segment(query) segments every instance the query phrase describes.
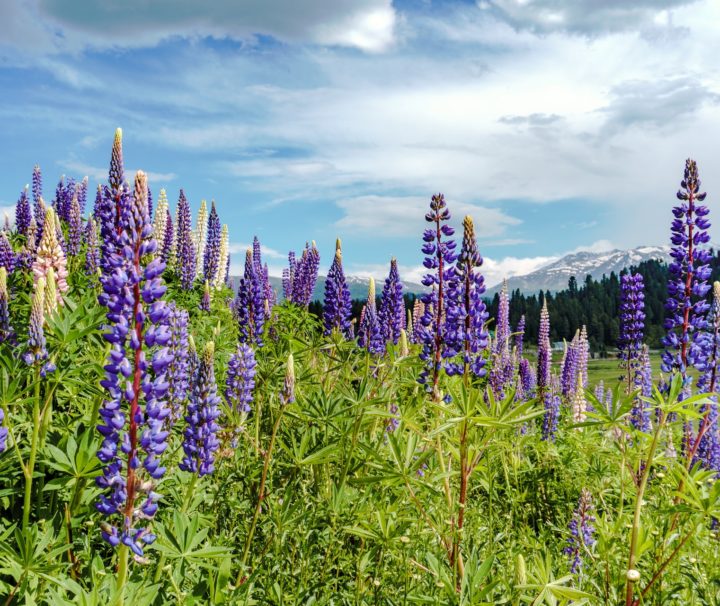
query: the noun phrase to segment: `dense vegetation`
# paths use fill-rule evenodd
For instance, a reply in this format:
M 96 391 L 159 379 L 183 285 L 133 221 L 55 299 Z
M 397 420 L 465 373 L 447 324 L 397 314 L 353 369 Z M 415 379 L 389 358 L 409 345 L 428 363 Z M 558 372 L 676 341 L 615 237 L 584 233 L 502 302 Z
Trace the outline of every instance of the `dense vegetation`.
M 340 245 L 332 261 L 321 319 L 307 310 L 320 259 L 314 245 L 293 259 L 284 277 L 285 303 L 275 305 L 257 247 L 249 253 L 237 294 L 228 289 L 218 214 L 202 215 L 191 234 L 187 201 L 181 191 L 176 223 L 161 202 L 152 221 L 146 179 L 139 173 L 132 192 L 124 183 L 120 135 L 115 139 L 108 187 L 99 191 L 94 212 L 80 215 L 75 186 L 46 210 L 39 203 L 27 221 L 28 200 L 20 199 L 16 224 L 0 235 L 0 595 L 4 604 L 551 604 L 719 604 L 720 560 L 715 520 L 720 518 L 720 486 L 717 482 L 717 410 L 704 394 L 691 395 L 685 369 L 670 365 L 671 381 L 654 388 L 643 343 L 642 280 L 619 286 L 615 277 L 551 298 L 544 309 L 534 297 L 501 297 L 487 314 L 472 220 L 464 220 L 462 246 L 455 248 L 444 198 L 433 196 L 423 248 L 432 288 L 407 320 L 395 264 L 376 305 L 374 282 L 358 322 L 350 324 L 351 301 L 344 280 Z M 623 318 L 620 342 L 627 379 L 608 390 L 587 381 L 587 355 L 594 328 L 574 339 L 561 360 L 550 349 L 550 334 L 569 337 L 575 331 L 551 333 L 555 313 L 567 306 L 564 322 L 584 323 L 588 300 L 610 316 Z M 531 362 L 523 353 L 521 313 L 538 352 Z M 704 363 L 702 390 L 714 391 L 715 352 Z M 692 342 L 719 329 L 717 307 Z M 652 315 L 653 275 L 646 273 L 647 317 Z M 677 347 L 679 361 L 701 359 Z M 37 221 L 42 215 L 45 235 L 37 239 Z M 706 281 L 691 259 L 696 282 Z M 698 285 L 693 302 L 708 294 Z

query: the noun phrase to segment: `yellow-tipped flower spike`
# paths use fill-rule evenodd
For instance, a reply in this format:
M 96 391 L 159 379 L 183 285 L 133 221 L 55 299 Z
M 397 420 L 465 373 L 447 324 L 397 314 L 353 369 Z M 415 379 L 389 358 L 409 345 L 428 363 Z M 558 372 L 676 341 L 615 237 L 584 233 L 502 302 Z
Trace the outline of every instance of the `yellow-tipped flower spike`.
M 290 353 L 287 360 L 285 379 L 283 389 L 281 395 L 281 400 L 283 404 L 288 404 L 295 401 L 295 379 L 294 358 L 292 353 Z
M 213 280 L 213 285 L 217 290 L 223 287 L 229 254 L 229 230 L 227 224 L 222 225 L 219 261 L 216 275 Z
M 6 298 L 4 300 L 9 300 L 7 288 L 7 270 L 4 266 L 0 266 L 0 299 Z
M 200 276 L 202 274 L 204 253 L 206 244 L 206 240 L 208 217 L 207 201 L 202 199 L 197 219 L 196 228 L 194 234 L 194 241 L 197 263 L 197 275 Z
M 67 292 L 68 288 L 67 280 L 68 274 L 65 254 L 62 249 L 57 238 L 56 223 L 56 216 L 53 207 L 48 207 L 45 212 L 45 216 L 43 232 L 37 251 L 37 254 L 32 269 L 35 283 L 40 277 L 45 278 L 47 274 L 48 269 L 52 267 L 55 273 L 55 277 L 59 291 L 63 293 Z
M 158 246 L 158 250 L 161 248 L 165 239 L 168 211 L 169 206 L 166 191 L 165 189 L 160 189 L 159 198 L 155 210 L 153 229 L 153 233 Z
M 368 304 L 372 304 L 374 307 L 376 296 L 375 282 L 373 277 L 369 277 L 368 298 Z
M 401 329 L 400 333 L 399 346 L 399 352 L 401 357 L 406 357 L 409 355 L 409 351 L 407 335 L 405 329 Z
M 57 288 L 54 270 L 51 266 L 46 273 L 46 282 L 44 290 L 44 301 L 43 305 L 44 309 L 44 317 L 46 320 L 56 312 L 58 307 L 58 297 Z

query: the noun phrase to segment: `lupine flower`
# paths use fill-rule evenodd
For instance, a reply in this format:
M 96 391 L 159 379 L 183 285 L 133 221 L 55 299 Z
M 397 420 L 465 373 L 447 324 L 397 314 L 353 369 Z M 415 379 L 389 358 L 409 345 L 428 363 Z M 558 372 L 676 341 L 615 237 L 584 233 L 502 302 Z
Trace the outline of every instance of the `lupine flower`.
M 578 350 L 576 372 L 579 380 L 578 383 L 584 391 L 588 385 L 588 365 L 590 350 L 586 326 L 583 325 L 580 331 L 578 343 Z
M 296 257 L 294 252 L 290 251 L 288 254 L 288 268 L 283 269 L 282 278 L 283 296 L 285 300 L 291 300 L 293 283 L 295 275 L 296 264 Z
M 572 419 L 574 423 L 583 423 L 586 419 L 587 403 L 583 387 L 582 386 L 582 379 L 580 374 L 578 374 L 576 380 L 576 387 L 572 395 L 571 405 L 572 409 Z
M 166 289 L 161 277 L 165 264 L 152 256 L 158 246 L 152 236 L 152 226 L 147 211 L 147 180 L 140 170 L 136 175 L 134 193 L 130 201 L 120 192 L 117 201 L 128 205 L 117 210 L 120 221 L 115 242 L 116 248 L 103 259 L 104 269 L 101 281 L 105 294 L 103 300 L 108 309 L 108 331 L 104 336 L 111 346 L 102 383 L 109 395 L 100 409 L 101 421 L 97 428 L 104 438 L 97 455 L 103 466 L 103 474 L 96 478 L 96 483 L 103 491 L 96 506 L 101 513 L 112 518 L 118 513 L 122 519 L 119 524 L 103 522 L 102 537 L 113 546 L 123 544 L 129 547 L 136 557 L 142 557 L 144 546 L 153 542 L 156 538 L 142 522 L 152 518 L 157 512 L 159 495 L 155 492 L 155 485 L 165 472 L 159 457 L 167 447 L 166 419 L 170 412 L 164 399 L 168 388 L 166 370 L 172 358 L 167 347 L 171 335 L 166 325 L 169 309 L 161 299 Z M 114 150 L 110 173 L 111 193 L 122 177 L 121 150 Z
M 3 267 L 7 270 L 8 274 L 12 273 L 15 267 L 15 255 L 11 245 L 5 232 L 0 232 L 0 267 Z
M 525 358 L 520 358 L 518 374 L 518 399 L 520 400 L 531 397 L 535 389 L 535 375 L 532 367 L 529 361 Z
M 191 230 L 191 217 L 189 204 L 182 189 L 181 188 L 177 211 L 178 215 L 177 223 L 176 246 L 176 259 L 181 279 L 181 285 L 184 290 L 191 290 L 196 276 L 196 268 L 197 258 Z
M 350 338 L 351 298 L 349 288 L 346 281 L 342 263 L 341 241 L 337 239 L 336 244 L 336 250 L 334 259 L 326 278 L 323 311 L 324 334 L 329 336 L 335 329 L 346 338 Z
M 570 535 L 567 546 L 563 552 L 569 557 L 571 573 L 575 574 L 581 570 L 583 566 L 583 561 L 582 552 L 593 546 L 595 542 L 594 535 L 595 529 L 593 525 L 595 518 L 592 514 L 593 509 L 592 496 L 588 490 L 584 488 L 581 493 L 577 508 L 573 514 L 572 518 L 569 524 Z
M 363 311 L 358 329 L 358 345 L 368 350 L 371 354 L 378 355 L 383 355 L 385 352 L 385 340 L 384 340 L 376 309 L 375 283 L 372 276 L 369 281 L 368 296 L 366 304 Z
M 219 259 L 217 272 L 212 282 L 214 288 L 219 289 L 223 287 L 225 282 L 225 274 L 229 259 L 229 232 L 227 224 L 223 224 L 221 234 Z
M 201 277 L 203 270 L 203 262 L 205 254 L 205 249 L 206 245 L 208 213 L 206 200 L 201 200 L 201 202 L 197 217 L 196 228 L 193 233 L 193 241 L 194 249 L 196 253 L 197 277 Z
M 422 343 L 422 331 L 423 333 L 422 318 L 424 315 L 424 304 L 420 298 L 416 298 L 414 302 L 412 314 L 412 331 L 409 333 L 411 337 L 411 342 L 416 343 Z
M 555 441 L 560 418 L 560 413 L 561 399 L 559 387 L 559 382 L 555 376 L 553 376 L 543 391 L 543 402 L 545 410 L 542 427 L 542 439 L 546 441 Z
M 294 358 L 292 353 L 290 353 L 287 360 L 286 372 L 284 380 L 284 384 L 280 396 L 281 404 L 286 405 L 295 402 L 295 379 Z
M 710 307 L 705 298 L 711 286 L 706 282 L 712 273 L 709 264 L 711 251 L 703 246 L 711 240 L 707 231 L 710 226 L 708 218 L 709 208 L 695 203 L 705 201 L 706 193 L 700 193 L 700 181 L 696 163 L 688 158 L 681 187 L 677 194 L 680 204 L 673 208 L 674 219 L 671 226 L 673 247 L 670 254 L 673 261 L 669 264 L 668 298 L 665 306 L 667 313 L 665 324 L 667 333 L 662 342 L 666 348 L 662 357 L 662 368 L 665 373 L 677 369 L 686 379 L 688 367 L 694 366 L 702 372 L 705 368 L 707 355 L 703 341 L 703 335 L 708 325 L 706 317 Z
M 577 385 L 577 375 L 579 340 L 579 331 L 576 331 L 575 335 L 570 343 L 565 342 L 565 348 L 561 365 L 560 378 L 562 395 L 567 398 L 570 398 L 574 392 Z
M 638 361 L 638 367 L 635 373 L 634 380 L 634 388 L 640 390 L 640 396 L 651 397 L 652 393 L 652 371 L 648 346 L 643 346 Z M 648 409 L 648 405 L 641 397 L 637 397 L 634 402 L 630 417 L 630 421 L 633 427 L 640 431 L 649 432 L 651 428 L 650 415 Z
M 168 267 L 173 268 L 175 259 L 175 244 L 174 227 L 171 215 L 168 212 L 166 221 L 166 225 L 164 235 L 164 239 L 162 243 L 161 257 Z
M 626 390 L 631 391 L 635 381 L 635 375 L 639 370 L 640 357 L 642 349 L 645 316 L 644 309 L 643 275 L 629 273 L 621 276 L 621 294 L 619 314 L 620 320 L 620 335 L 618 343 L 618 347 L 622 361 L 621 366 L 625 369 Z
M 15 342 L 15 334 L 10 322 L 9 309 L 9 304 L 10 298 L 7 283 L 7 270 L 4 266 L 0 266 L 0 344 L 6 342 L 12 344 Z M 0 436 L 0 441 L 3 439 Z
M 57 215 L 64 219 L 65 193 L 65 175 L 61 175 L 60 179 L 56 187 L 55 196 L 52 201 L 50 205 L 54 208 L 56 215 Z
M 168 201 L 165 189 L 161 189 L 160 192 L 158 202 L 155 211 L 153 223 L 153 234 L 158 246 L 163 246 L 165 239 L 165 233 L 168 222 L 169 211 L 168 210 Z
M 184 434 L 183 448 L 185 455 L 179 466 L 183 470 L 203 476 L 212 473 L 214 469 L 215 452 L 219 447 L 219 441 L 217 435 L 220 428 L 217 421 L 220 415 L 219 405 L 221 400 L 217 393 L 217 387 L 214 371 L 214 342 L 208 342 L 199 361 L 199 365 L 194 381 L 185 419 L 187 424 Z
M 446 293 L 447 282 L 455 278 L 453 264 L 457 257 L 455 253 L 456 244 L 453 240 L 444 241 L 445 237 L 450 238 L 454 233 L 454 229 L 445 223 L 451 218 L 443 194 L 438 194 L 431 197 L 430 210 L 424 217 L 427 222 L 433 224 L 433 228 L 424 230 L 422 251 L 426 256 L 423 264 L 429 271 L 421 282 L 428 288 L 432 287 L 431 292 L 423 294 L 421 298 L 425 306 L 421 323 L 422 327 L 421 336 L 423 347 L 419 357 L 425 362 L 426 367 L 418 379 L 420 383 L 425 384 L 436 400 L 441 399 L 438 385 L 443 355 L 452 355 L 452 351 L 445 347 L 445 318 L 448 314 Z
M 210 293 L 209 282 L 206 280 L 204 284 L 203 293 L 199 307 L 202 311 L 209 312 L 211 309 L 211 298 Z
M 246 259 L 243 278 L 241 279 L 234 304 L 234 312 L 239 324 L 239 342 L 247 342 L 261 347 L 263 343 L 262 337 L 265 319 L 265 303 L 261 280 L 256 273 L 252 258 L 252 248 L 247 248 Z
M 40 167 L 36 164 L 33 169 L 32 182 L 32 194 L 34 206 L 34 216 L 37 222 L 41 222 L 44 217 L 44 209 L 40 209 L 40 202 L 42 198 L 42 176 Z M 40 215 L 39 211 L 43 211 Z
M 52 207 L 47 208 L 44 222 L 45 228 L 37 250 L 37 254 L 32 269 L 35 282 L 41 277 L 46 277 L 47 271 L 51 266 L 54 270 L 58 288 L 61 294 L 67 292 L 68 288 L 67 280 L 68 274 L 65 254 L 62 249 L 58 240 L 56 230 L 50 227 L 54 225 L 56 216 Z
M 261 254 L 261 245 L 257 236 L 254 236 L 252 248 L 253 257 L 253 261 L 255 268 L 256 275 L 259 276 L 264 295 L 264 298 L 268 299 L 269 285 L 269 279 L 266 270 L 263 266 Z
M 291 266 L 287 274 L 290 288 L 290 301 L 295 304 L 302 307 L 307 307 L 310 303 L 317 279 L 319 267 L 320 257 L 314 241 L 311 246 L 306 244 L 300 259 L 297 263 L 294 263 L 294 255 L 290 258 Z
M 35 283 L 31 307 L 28 334 L 27 348 L 23 356 L 24 362 L 29 366 L 39 366 L 41 363 L 40 374 L 43 377 L 55 370 L 55 366 L 52 362 L 48 361 L 48 355 L 43 327 L 44 321 L 45 277 L 40 277 Z
M 147 191 L 147 204 L 148 216 L 151 220 L 152 222 L 153 214 L 153 199 L 151 189 L 148 184 Z M 157 238 L 155 238 L 156 242 L 158 242 Z
M 551 345 L 549 337 L 550 331 L 550 321 L 547 306 L 547 302 L 545 299 L 541 310 L 538 337 L 537 364 L 537 372 L 536 376 L 537 380 L 538 397 L 543 400 L 544 393 L 550 382 L 550 370 L 552 362 L 552 356 Z
M 394 257 L 391 261 L 389 274 L 385 281 L 381 297 L 380 307 L 378 311 L 378 318 L 383 335 L 384 340 L 397 344 L 400 335 L 400 331 L 404 328 L 405 318 L 405 307 L 403 295 L 403 286 L 398 273 L 397 261 Z
M 102 185 L 98 184 L 96 191 L 96 196 L 94 201 L 92 215 L 95 221 L 98 225 L 101 220 L 101 216 L 103 209 L 103 189 Z
M 174 302 L 168 306 L 169 311 L 167 319 L 167 325 L 170 332 L 170 340 L 168 345 L 172 359 L 167 368 L 166 379 L 168 384 L 167 399 L 171 409 L 169 420 L 174 423 L 183 415 L 185 406 L 189 396 L 191 374 L 190 365 L 190 349 L 188 331 L 189 316 L 187 311 L 176 306 Z
M 125 181 L 122 144 L 122 130 L 118 128 L 115 133 L 111 155 L 109 172 L 108 185 L 103 187 L 102 198 L 97 204 L 95 215 L 100 231 L 101 268 L 104 274 L 112 273 L 115 268 L 111 257 L 124 246 L 119 241 L 123 229 L 124 214 L 131 205 L 129 188 Z M 105 306 L 105 295 L 100 295 L 99 300 Z
M 483 352 L 488 346 L 488 336 L 485 325 L 488 315 L 482 295 L 485 291 L 484 279 L 479 270 L 483 261 L 478 249 L 473 222 L 471 216 L 466 216 L 463 222 L 464 230 L 461 251 L 456 264 L 456 278 L 451 281 L 447 299 L 452 303 L 448 307 L 447 315 L 446 356 L 462 355 L 462 362 L 446 361 L 446 370 L 449 375 L 458 374 L 468 375 L 470 373 L 477 377 L 483 377 L 486 373 Z
M 85 266 L 85 274 L 91 277 L 96 277 L 100 263 L 100 255 L 98 245 L 98 241 L 97 226 L 94 217 L 91 216 L 87 222 L 85 230 L 86 253 Z
M 491 353 L 492 365 L 490 371 L 489 381 L 496 397 L 503 397 L 507 386 L 512 383 L 515 372 L 515 361 L 512 355 L 512 341 L 509 314 L 509 298 L 507 281 L 503 279 L 503 284 L 499 296 L 498 314 L 496 320 L 495 338 L 492 342 Z
M 399 412 L 399 408 L 396 402 L 392 402 L 390 405 L 389 410 L 391 416 L 386 420 L 386 424 L 385 429 L 386 433 L 392 433 L 399 427 L 400 421 Z
M 407 308 L 406 313 L 406 317 L 405 330 L 406 334 L 412 335 L 414 330 L 413 319 L 413 310 Z M 411 342 L 412 338 L 411 336 L 409 340 Z
M 68 234 L 67 253 L 71 256 L 76 256 L 80 250 L 82 235 L 82 219 L 80 206 L 78 196 L 74 195 L 70 204 L 68 219 Z
M 523 352 L 523 345 L 524 341 L 526 324 L 525 315 L 522 315 L 516 327 L 515 332 L 515 346 L 516 354 L 518 359 L 522 358 Z
M 28 196 L 28 186 L 25 186 L 21 193 L 16 205 L 15 218 L 15 226 L 18 233 L 26 237 L 32 217 L 32 212 Z
M 253 392 L 255 385 L 256 363 L 253 349 L 247 343 L 239 343 L 236 352 L 232 354 L 228 362 L 226 381 L 225 397 L 228 404 L 232 409 L 245 415 L 250 412 L 253 399 Z
M 5 414 L 3 409 L 4 408 L 0 407 L 0 453 L 4 452 L 7 448 L 7 444 L 8 428 L 3 426 Z
M 203 260 L 203 274 L 205 282 L 215 282 L 219 268 L 221 239 L 221 224 L 216 209 L 214 201 L 212 201 L 210 214 L 207 220 L 207 235 Z
M 87 200 L 88 182 L 88 178 L 89 177 L 85 176 L 82 181 L 80 185 L 78 185 L 76 190 L 80 211 L 80 216 L 84 216 L 85 214 Z

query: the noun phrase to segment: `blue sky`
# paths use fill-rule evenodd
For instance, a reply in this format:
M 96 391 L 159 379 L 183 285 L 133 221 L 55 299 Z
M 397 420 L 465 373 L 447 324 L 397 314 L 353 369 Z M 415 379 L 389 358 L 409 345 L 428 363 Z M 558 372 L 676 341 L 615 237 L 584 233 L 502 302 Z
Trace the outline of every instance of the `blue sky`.
M 335 237 L 342 237 L 347 272 L 383 276 L 391 256 L 397 256 L 405 279 L 418 280 L 421 273 L 420 239 L 425 208 L 432 193 L 444 192 L 457 225 L 466 213 L 475 217 L 489 285 L 508 275 L 526 273 L 570 251 L 666 243 L 673 197 L 687 156 L 697 159 L 712 209 L 713 192 L 720 194 L 720 74 L 720 6 L 713 0 L 494 0 L 468 1 L 310 0 L 184 1 L 106 0 L 13 0 L 0 3 L 0 207 L 10 209 L 37 162 L 42 167 L 48 200 L 60 175 L 90 178 L 91 185 L 105 179 L 114 128 L 123 127 L 126 169 L 148 171 L 154 193 L 164 186 L 173 205 L 182 186 L 196 211 L 201 199 L 216 199 L 221 218 L 230 228 L 235 269 L 242 266 L 244 246 L 259 235 L 273 273 L 280 273 L 287 251 L 315 238 L 326 270 L 331 260 Z

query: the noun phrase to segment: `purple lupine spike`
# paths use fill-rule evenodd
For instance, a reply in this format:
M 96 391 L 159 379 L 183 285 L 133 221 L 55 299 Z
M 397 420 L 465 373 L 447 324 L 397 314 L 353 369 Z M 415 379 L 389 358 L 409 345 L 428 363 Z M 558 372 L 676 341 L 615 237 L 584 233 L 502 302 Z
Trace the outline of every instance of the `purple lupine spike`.
M 323 311 L 324 335 L 330 335 L 335 329 L 346 338 L 350 339 L 350 323 L 352 302 L 349 288 L 346 281 L 342 263 L 341 241 L 337 239 L 336 244 L 336 250 L 334 259 L 326 278 Z
M 15 226 L 18 233 L 26 237 L 27 237 L 28 231 L 32 217 L 32 212 L 28 195 L 28 186 L 25 186 L 21 193 L 16 205 L 15 216 Z
M 35 212 L 34 215 L 37 221 L 38 216 L 37 212 L 39 208 L 38 206 L 40 201 L 42 198 L 42 177 L 41 170 L 39 165 L 35 165 L 33 170 L 32 181 L 32 194 Z
M 102 219 L 101 215 L 103 208 L 103 189 L 102 185 L 98 184 L 96 191 L 96 196 L 94 201 L 92 215 L 95 220 L 97 226 Z
M 578 385 L 583 390 L 587 389 L 588 385 L 588 365 L 590 353 L 590 347 L 587 335 L 587 329 L 584 324 L 581 328 L 579 336 L 578 345 L 577 366 L 576 370 L 578 377 Z
M 579 500 L 577 509 L 575 511 L 569 524 L 570 536 L 564 552 L 569 558 L 570 564 L 570 571 L 574 574 L 580 572 L 583 566 L 583 562 L 582 553 L 594 545 L 595 541 L 594 537 L 595 529 L 593 525 L 595 518 L 592 513 L 593 509 L 592 496 L 588 490 L 583 487 Z
M 4 267 L 10 275 L 15 270 L 15 255 L 11 245 L 5 232 L 0 230 L 0 267 Z
M 60 179 L 56 187 L 55 196 L 52 201 L 51 205 L 55 211 L 55 212 L 62 220 L 63 216 L 65 192 L 65 175 L 61 175 Z
M 217 436 L 220 428 L 217 421 L 220 415 L 220 398 L 217 394 L 217 387 L 214 371 L 214 342 L 208 342 L 200 358 L 185 419 L 187 424 L 184 434 L 183 450 L 185 454 L 179 466 L 182 470 L 202 476 L 210 474 L 214 471 L 215 453 L 219 447 L 219 440 Z
M 571 342 L 565 344 L 565 349 L 561 365 L 560 377 L 561 385 L 561 392 L 564 397 L 569 398 L 576 388 L 577 383 L 576 379 L 578 362 L 578 351 L 579 331 L 577 331 Z
M 176 236 L 177 247 L 176 250 L 176 257 L 181 280 L 181 285 L 184 290 L 190 290 L 193 285 L 196 273 L 196 264 L 197 262 L 191 227 L 191 218 L 190 207 L 183 190 L 181 188 L 178 204 L 178 228 Z
M 239 343 L 236 352 L 232 354 L 228 362 L 225 393 L 226 401 L 231 408 L 239 413 L 246 414 L 250 412 L 253 399 L 253 391 L 255 387 L 256 362 L 253 349 L 246 343 Z
M 270 282 L 269 275 L 269 269 L 267 263 L 263 267 L 263 280 L 265 287 L 265 298 L 267 303 L 270 311 L 277 303 L 277 298 L 276 293 L 272 286 Z
M 7 283 L 7 278 L 8 272 L 4 266 L 0 266 L 0 344 L 4 343 L 15 344 L 15 333 L 10 323 L 9 306 L 10 298 Z
M 164 235 L 164 239 L 162 245 L 161 257 L 166 264 L 171 265 L 174 252 L 174 227 L 171 215 L 168 212 L 167 216 Z
M 72 200 L 77 195 L 77 186 L 75 180 L 71 177 L 69 177 L 61 196 L 61 200 L 59 204 L 60 212 L 57 213 L 59 218 L 65 222 L 69 222 L 70 216 L 70 211 Z
M 230 287 L 230 277 L 231 259 L 231 255 L 228 251 L 228 255 L 226 263 L 225 271 L 224 284 L 228 287 Z
M 240 282 L 234 305 L 234 312 L 239 324 L 239 338 L 240 342 L 253 344 L 259 347 L 263 347 L 263 332 L 265 320 L 265 302 L 261 279 L 256 274 L 252 256 L 252 248 L 247 248 L 244 274 Z
M 206 279 L 203 289 L 203 294 L 199 306 L 200 310 L 206 312 L 210 312 L 211 308 L 211 299 L 209 283 Z
M 640 359 L 642 348 L 645 315 L 644 310 L 644 290 L 643 278 L 641 274 L 629 273 L 621 276 L 621 286 L 619 315 L 620 319 L 620 335 L 618 343 L 618 347 L 620 354 L 621 366 L 624 370 L 626 386 L 626 390 L 630 392 L 636 383 L 636 375 L 640 371 Z
M 523 345 L 524 341 L 526 324 L 525 315 L 522 315 L 516 327 L 515 332 L 515 348 L 518 359 L 522 358 L 523 352 Z
M 97 455 L 103 466 L 103 473 L 95 479 L 102 492 L 95 508 L 113 521 L 101 525 L 103 538 L 113 546 L 127 545 L 136 557 L 142 557 L 144 546 L 153 542 L 155 537 L 143 522 L 155 516 L 159 496 L 154 488 L 165 472 L 159 457 L 167 447 L 168 432 L 165 424 L 170 411 L 165 402 L 167 387 L 166 371 L 172 357 L 167 346 L 171 336 L 166 324 L 169 309 L 162 299 L 166 289 L 161 279 L 164 263 L 153 255 L 158 245 L 152 237 L 152 226 L 147 211 L 147 187 L 145 174 L 139 171 L 135 178 L 135 187 L 130 206 L 121 209 L 115 243 L 117 248 L 103 259 L 104 269 L 101 281 L 104 290 L 109 332 L 103 335 L 111 345 L 102 383 L 109 396 L 102 404 L 98 430 L 104 438 Z M 121 203 L 124 190 L 114 148 L 108 192 L 114 191 Z
M 548 388 L 550 381 L 550 370 L 552 362 L 552 355 L 550 339 L 550 320 L 547 305 L 547 300 L 544 300 L 540 315 L 540 321 L 538 335 L 537 364 L 537 371 L 536 375 L 537 379 L 538 397 L 542 400 L 544 396 L 544 392 Z
M 261 245 L 257 236 L 254 236 L 252 248 L 253 260 L 256 274 L 261 277 L 264 293 L 268 292 L 269 281 L 263 266 L 261 254 Z
M 297 262 L 292 280 L 292 290 L 290 299 L 292 303 L 302 307 L 307 307 L 311 301 L 313 293 L 317 280 L 320 260 L 320 256 L 314 240 L 311 245 L 307 245 L 302 254 L 300 261 Z
M 68 231 L 67 254 L 73 256 L 79 255 L 83 229 L 80 205 L 77 195 L 74 195 L 71 202 L 68 217 Z
M 507 280 L 504 278 L 499 297 L 498 313 L 496 321 L 496 325 L 495 336 L 493 344 L 493 352 L 498 355 L 506 348 L 510 338 L 509 302 L 508 287 Z
M 80 213 L 81 217 L 85 216 L 86 206 L 87 202 L 88 182 L 88 178 L 86 175 L 81 182 L 77 187 L 76 191 L 79 205 L 80 209 Z
M 423 333 L 422 318 L 424 315 L 424 304 L 420 298 L 416 298 L 413 305 L 412 322 L 413 329 L 410 334 L 412 343 L 423 343 Z
M 221 225 L 214 200 L 211 205 L 211 210 L 208 218 L 207 227 L 207 236 L 204 254 L 203 265 L 203 275 L 206 282 L 213 282 L 219 269 L 221 236 Z
M 4 425 L 4 419 L 5 415 L 4 410 L 0 406 L 0 454 L 6 450 L 7 446 L 8 429 Z
M 44 332 L 44 310 L 45 288 L 45 277 L 40 277 L 35 283 L 31 307 L 29 323 L 27 348 L 23 356 L 24 362 L 29 366 L 36 366 L 40 367 L 40 375 L 44 377 L 55 370 L 55 365 L 49 361 Z
M 152 220 L 153 214 L 153 199 L 151 190 L 149 186 L 148 185 L 147 192 L 147 203 L 148 215 Z
M 467 376 L 471 373 L 478 378 L 486 375 L 484 352 L 488 345 L 488 334 L 484 327 L 488 317 L 485 303 L 482 297 L 485 291 L 484 278 L 479 271 L 483 261 L 478 249 L 473 220 L 469 215 L 463 219 L 463 238 L 461 250 L 456 263 L 456 278 L 450 281 L 448 296 L 449 303 L 446 318 L 447 335 L 444 354 L 447 359 L 461 354 L 462 358 L 460 362 L 450 360 L 445 363 L 446 370 L 449 375 L 460 374 Z
M 643 346 L 638 361 L 639 364 L 634 377 L 634 384 L 635 388 L 640 390 L 639 396 L 648 398 L 652 396 L 652 371 L 650 359 L 649 350 L 647 346 Z M 634 402 L 630 417 L 630 422 L 638 431 L 649 432 L 651 428 L 650 414 L 648 408 L 648 404 L 638 396 Z M 601 402 L 603 398 L 598 398 Z
M 97 273 L 100 266 L 100 254 L 98 244 L 97 226 L 94 217 L 91 216 L 86 223 L 85 232 L 86 255 L 85 264 L 85 272 L 87 276 L 93 277 L 97 276 Z
M 561 398 L 560 393 L 560 386 L 557 377 L 553 375 L 546 386 L 543 390 L 543 402 L 545 410 L 542 427 L 542 439 L 545 441 L 555 441 L 557 433 L 560 417 Z
M 435 400 L 440 401 L 439 379 L 442 366 L 443 352 L 448 353 L 445 344 L 445 318 L 450 304 L 447 300 L 447 282 L 453 280 L 455 275 L 453 265 L 457 257 L 455 252 L 456 244 L 453 240 L 443 240 L 454 235 L 454 229 L 446 224 L 450 216 L 443 194 L 432 195 L 430 210 L 424 217 L 427 222 L 433 224 L 433 228 L 424 230 L 422 252 L 426 255 L 423 266 L 430 271 L 424 277 L 422 283 L 428 288 L 432 287 L 431 292 L 423 294 L 421 298 L 424 305 L 424 313 L 421 320 L 422 330 L 421 334 L 423 346 L 420 356 L 427 366 L 418 379 L 421 384 L 425 384 Z
M 404 328 L 405 312 L 405 307 L 403 295 L 403 285 L 400 280 L 397 263 L 397 259 L 391 259 L 389 274 L 385 281 L 381 297 L 380 307 L 378 313 L 378 317 L 384 340 L 389 341 L 396 345 L 400 337 L 400 331 Z
M 290 251 L 288 254 L 288 268 L 283 269 L 282 276 L 283 296 L 285 300 L 290 301 L 292 296 L 293 284 L 297 265 L 296 256 L 294 251 Z
M 532 367 L 529 361 L 525 358 L 521 358 L 519 362 L 518 378 L 519 380 L 519 390 L 518 400 L 522 400 L 522 397 L 531 398 L 535 388 L 535 375 Z
M 385 354 L 385 341 L 383 336 L 376 309 L 375 283 L 372 277 L 369 280 L 368 298 L 362 314 L 358 330 L 358 345 L 368 350 L 371 354 L 379 356 Z
M 695 203 L 705 201 L 706 193 L 700 193 L 700 182 L 696 162 L 688 158 L 680 190 L 676 194 L 681 203 L 673 209 L 674 219 L 671 226 L 673 248 L 670 254 L 672 261 L 669 265 L 668 298 L 665 305 L 666 313 L 665 326 L 667 333 L 662 342 L 665 348 L 662 358 L 662 371 L 667 372 L 678 370 L 686 380 L 688 369 L 693 366 L 702 372 L 706 370 L 706 353 L 703 340 L 708 324 L 706 316 L 711 306 L 705 299 L 710 287 L 707 282 L 711 273 L 710 265 L 711 251 L 705 246 L 711 239 L 707 231 L 710 226 L 708 218 L 709 208 Z
M 167 400 L 171 409 L 169 420 L 172 423 L 176 422 L 184 413 L 185 406 L 189 396 L 191 371 L 190 370 L 190 350 L 188 330 L 189 316 L 187 311 L 180 308 L 174 302 L 169 305 L 167 324 L 170 333 L 170 340 L 168 345 L 172 358 L 167 370 L 167 379 L 168 385 Z

